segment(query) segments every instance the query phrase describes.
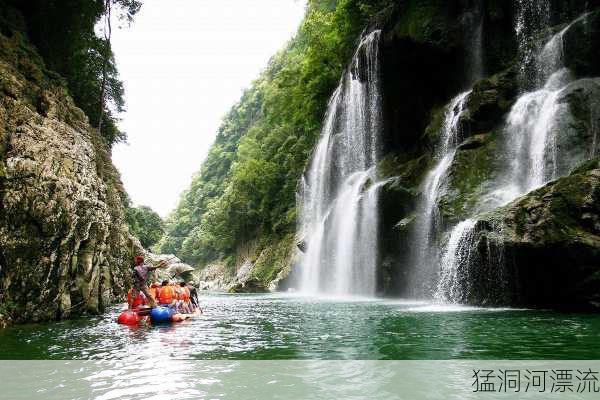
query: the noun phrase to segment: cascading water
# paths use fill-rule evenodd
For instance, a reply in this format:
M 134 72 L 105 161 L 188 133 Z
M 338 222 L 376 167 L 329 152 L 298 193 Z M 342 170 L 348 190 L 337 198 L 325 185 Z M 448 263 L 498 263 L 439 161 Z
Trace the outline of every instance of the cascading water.
M 464 33 L 467 41 L 466 46 L 467 52 L 466 56 L 467 62 L 467 73 L 466 78 L 467 82 L 471 84 L 484 76 L 483 53 L 484 12 L 482 0 L 478 0 L 474 4 L 471 10 L 465 14 L 463 24 L 465 31 Z
M 473 246 L 474 230 L 476 221 L 472 219 L 468 219 L 459 223 L 452 229 L 441 259 L 441 270 L 437 288 L 434 297 L 438 301 L 458 303 L 464 300 L 464 284 L 467 280 L 465 276 L 465 271 L 460 269 L 461 266 L 467 265 L 470 261 Z
M 549 28 L 551 11 L 549 0 L 516 0 L 516 13 L 515 30 L 518 47 L 518 55 L 520 59 L 519 67 L 521 85 L 527 88 L 538 87 L 543 83 L 544 78 L 539 75 L 539 66 L 537 54 L 539 50 L 532 44 L 536 43 L 535 36 L 545 29 Z
M 563 67 L 563 36 L 574 24 L 587 16 L 583 15 L 551 38 L 535 55 L 532 63 L 529 55 L 524 61 L 533 73 L 531 77 L 534 90 L 524 93 L 517 101 L 509 113 L 505 130 L 505 146 L 509 162 L 497 190 L 490 194 L 492 201 L 486 200 L 487 207 L 481 210 L 486 211 L 505 204 L 530 191 L 535 189 L 568 172 L 559 168 L 560 154 L 556 144 L 557 122 L 568 116 L 568 110 L 560 102 L 560 94 L 572 80 L 569 70 Z M 465 282 L 468 278 L 465 265 L 470 261 L 470 255 L 476 243 L 473 243 L 475 224 L 475 220 L 469 219 L 458 224 L 451 232 L 441 262 L 441 273 L 435 298 L 442 301 L 455 302 L 464 300 L 466 294 L 462 292 L 466 286 Z M 523 20 L 517 19 L 517 34 L 522 36 Z M 548 12 L 540 3 L 538 10 L 544 16 Z
M 563 55 L 564 35 L 573 25 L 587 16 L 583 15 L 554 36 L 545 45 L 537 56 L 537 76 L 545 79 L 542 87 L 521 96 L 511 110 L 508 119 L 506 131 L 508 135 L 507 140 L 507 150 L 512 161 L 504 190 L 504 197 L 500 196 L 501 203 L 506 203 L 521 195 L 539 187 L 563 174 L 569 172 L 559 169 L 557 141 L 557 123 L 568 116 L 568 111 L 560 101 L 561 94 L 568 85 L 573 81 L 570 71 L 564 67 Z
M 587 16 L 583 15 L 554 36 L 544 45 L 536 56 L 536 77 L 544 79 L 541 86 L 523 94 L 512 108 L 507 118 L 505 148 L 510 161 L 498 190 L 492 193 L 493 205 L 497 206 L 505 204 L 526 193 L 539 187 L 568 172 L 559 167 L 559 150 L 556 144 L 557 140 L 558 122 L 569 117 L 569 112 L 565 105 L 561 103 L 561 94 L 573 80 L 570 71 L 564 67 L 563 56 L 563 36 L 573 25 Z
M 458 146 L 463 139 L 460 123 L 464 113 L 467 101 L 472 90 L 468 90 L 454 97 L 447 106 L 435 156 L 436 163 L 432 170 L 426 176 L 422 186 L 423 199 L 417 210 L 415 223 L 411 236 L 412 249 L 407 263 L 410 267 L 409 280 L 407 287 L 408 294 L 413 297 L 428 297 L 432 295 L 438 275 L 439 250 L 437 244 L 442 225 L 439 216 L 439 200 L 445 191 L 448 172 L 453 162 Z M 466 28 L 465 33 L 465 47 L 467 51 L 467 82 L 470 86 L 483 76 L 483 32 L 484 16 L 482 2 L 476 1 L 472 9 L 466 14 L 463 23 Z
M 429 294 L 436 275 L 435 265 L 437 256 L 435 249 L 435 240 L 439 230 L 438 203 L 439 198 L 444 188 L 448 170 L 452 164 L 456 151 L 456 147 L 461 141 L 460 127 L 459 123 L 465 109 L 465 104 L 471 91 L 467 91 L 456 96 L 450 103 L 446 111 L 436 156 L 437 161 L 436 165 L 426 177 L 423 186 L 423 200 L 419 208 L 413 237 L 414 249 L 410 263 L 413 267 L 410 285 L 413 296 L 421 297 Z
M 300 235 L 305 238 L 306 248 L 301 260 L 300 290 L 309 293 L 328 293 L 338 295 L 357 295 L 370 296 L 375 295 L 378 240 L 378 190 L 383 183 L 377 181 L 374 170 L 380 152 L 381 107 L 379 57 L 380 31 L 375 31 L 363 37 L 348 69 L 330 101 L 320 141 L 317 146 L 310 166 L 302 182 L 299 226 L 301 230 Z

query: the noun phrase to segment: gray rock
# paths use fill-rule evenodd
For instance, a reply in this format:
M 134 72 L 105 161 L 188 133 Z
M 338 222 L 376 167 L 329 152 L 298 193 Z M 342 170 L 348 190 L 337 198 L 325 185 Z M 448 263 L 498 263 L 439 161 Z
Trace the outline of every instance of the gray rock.
M 477 232 L 474 241 L 473 265 L 467 265 L 471 297 L 464 300 L 476 304 L 524 306 L 529 307 L 548 307 L 558 309 L 600 309 L 600 158 L 586 163 L 569 176 L 557 180 L 521 198 L 502 208 L 481 217 L 476 226 Z
M 84 113 L 74 105 L 66 90 L 59 86 L 50 86 L 43 89 L 20 75 L 7 60 L 0 59 L 0 77 L 3 89 L 0 94 L 0 313 L 5 321 L 36 321 L 67 317 L 85 312 L 98 313 L 106 306 L 122 298 L 131 281 L 132 257 L 143 250 L 138 241 L 132 238 L 123 222 L 124 194 L 118 172 L 112 164 L 109 151 L 95 130 L 90 127 Z M 32 102 L 34 98 L 43 99 L 43 107 L 37 107 Z

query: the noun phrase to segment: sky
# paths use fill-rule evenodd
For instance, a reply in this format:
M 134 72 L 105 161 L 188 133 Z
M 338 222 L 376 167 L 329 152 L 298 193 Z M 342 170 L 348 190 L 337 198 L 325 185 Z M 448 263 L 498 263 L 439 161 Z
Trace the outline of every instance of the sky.
M 142 8 L 131 26 L 113 30 L 112 44 L 121 79 L 125 86 L 126 112 L 121 115 L 120 128 L 128 134 L 128 144 L 117 144 L 113 150 L 113 161 L 120 171 L 126 189 L 135 206 L 148 205 L 164 218 L 176 207 L 180 195 L 190 184 L 192 175 L 198 171 L 214 139 L 222 118 L 239 99 L 242 93 L 267 65 L 269 59 L 293 37 L 304 14 L 305 0 L 144 0 Z

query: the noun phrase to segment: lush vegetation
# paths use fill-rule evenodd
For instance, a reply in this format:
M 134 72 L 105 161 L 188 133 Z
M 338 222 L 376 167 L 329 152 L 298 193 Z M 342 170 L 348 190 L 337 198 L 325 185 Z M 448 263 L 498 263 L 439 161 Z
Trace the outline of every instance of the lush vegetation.
M 296 219 L 295 196 L 297 184 L 318 136 L 327 103 L 355 46 L 361 31 L 370 17 L 388 4 L 390 0 L 309 0 L 306 15 L 295 38 L 281 51 L 273 57 L 265 71 L 253 84 L 225 117 L 209 154 L 188 190 L 182 195 L 179 205 L 167 221 L 166 232 L 160 246 L 162 252 L 175 253 L 187 261 L 201 264 L 215 259 L 231 257 L 238 245 L 258 236 L 272 240 L 278 240 L 293 231 Z
M 149 207 L 145 206 L 138 206 L 140 207 L 126 209 L 126 221 L 129 227 L 131 233 L 137 237 L 145 248 L 149 248 L 157 243 L 163 235 L 164 231 L 163 222 L 159 215 Z
M 141 7 L 141 1 L 134 0 L 0 0 L 0 8 L 5 13 L 9 13 L 11 9 L 18 11 L 4 17 L 3 27 L 25 32 L 30 40 L 35 46 L 49 69 L 58 73 L 66 80 L 66 84 L 77 105 L 86 113 L 92 126 L 99 128 L 108 146 L 125 139 L 125 133 L 118 129 L 117 124 L 118 114 L 124 110 L 123 85 L 119 78 L 110 44 L 110 32 L 113 25 L 129 23 Z M 95 30 L 97 26 L 105 26 L 98 35 Z

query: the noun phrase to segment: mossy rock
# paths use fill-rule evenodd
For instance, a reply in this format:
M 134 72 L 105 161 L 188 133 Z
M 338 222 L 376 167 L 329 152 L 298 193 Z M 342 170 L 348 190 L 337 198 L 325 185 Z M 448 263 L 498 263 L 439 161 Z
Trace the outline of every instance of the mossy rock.
M 445 118 L 447 110 L 447 105 L 442 106 L 433 108 L 430 117 L 430 121 L 425 130 L 424 137 L 424 141 L 432 147 L 440 141 L 440 135 L 442 131 Z
M 253 279 L 260 283 L 260 286 L 266 289 L 278 276 L 282 270 L 290 268 L 291 258 L 295 248 L 295 234 L 288 234 L 281 238 L 270 238 L 268 241 L 269 243 L 261 252 L 255 263 L 251 274 Z
M 491 131 L 499 126 L 503 123 L 503 118 L 510 109 L 514 103 L 518 94 L 518 87 L 516 67 L 512 67 L 502 72 L 476 82 L 470 95 L 467 102 L 467 111 L 465 112 L 463 125 L 468 125 L 470 134 L 474 135 Z
M 591 171 L 595 169 L 600 169 L 600 157 L 599 157 L 592 159 L 582 162 L 580 165 L 573 169 L 573 171 L 569 174 L 572 175 L 583 174 L 587 172 Z
M 425 43 L 444 47 L 451 46 L 456 46 L 460 41 L 460 26 L 456 22 L 453 15 L 449 15 L 445 0 L 411 0 L 399 7 L 399 19 L 391 32 L 398 37 L 407 37 L 417 42 Z
M 478 259 L 487 261 L 470 266 L 469 274 L 475 297 L 470 299 L 471 303 L 553 308 L 582 310 L 587 309 L 600 310 L 600 157 L 583 164 L 572 173 L 526 195 L 503 207 L 481 216 L 476 226 L 475 244 L 474 249 Z M 503 286 L 506 295 L 502 300 L 490 298 L 488 287 L 490 281 Z M 493 258 L 484 256 L 491 249 L 496 249 L 498 257 Z
M 439 203 L 440 214 L 447 223 L 452 224 L 464 219 L 481 207 L 481 201 L 484 195 L 489 192 L 498 169 L 499 152 L 496 132 L 476 135 L 468 139 L 458 147 L 452 164 L 448 172 L 447 185 L 444 193 L 441 197 Z
M 402 180 L 399 178 L 388 181 L 380 190 L 380 211 L 382 216 L 381 220 L 384 232 L 387 232 L 394 228 L 395 225 L 409 214 L 415 207 L 418 196 L 415 191 L 402 185 Z
M 390 153 L 379 162 L 376 167 L 378 178 L 382 180 L 390 178 L 399 178 L 403 187 L 415 190 L 429 166 L 430 158 L 428 154 L 425 154 L 413 159 L 407 160 L 405 156 L 393 153 Z
M 5 315 L 0 319 L 18 322 L 65 318 L 85 312 L 100 312 L 105 305 L 121 299 L 131 282 L 131 259 L 142 250 L 134 244 L 124 225 L 123 205 L 127 197 L 121 185 L 118 171 L 111 162 L 109 150 L 89 124 L 83 112 L 75 106 L 62 82 L 46 69 L 41 58 L 21 34 L 13 33 L 7 36 L 0 33 L 0 183 L 2 194 L 0 209 L 0 239 L 2 243 L 1 280 L 5 296 L 0 296 L 0 305 Z M 88 261 L 82 265 L 86 252 Z M 4 162 L 10 156 L 11 162 Z

